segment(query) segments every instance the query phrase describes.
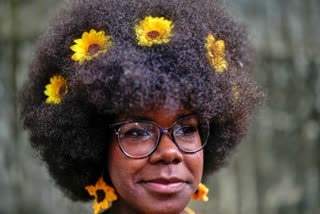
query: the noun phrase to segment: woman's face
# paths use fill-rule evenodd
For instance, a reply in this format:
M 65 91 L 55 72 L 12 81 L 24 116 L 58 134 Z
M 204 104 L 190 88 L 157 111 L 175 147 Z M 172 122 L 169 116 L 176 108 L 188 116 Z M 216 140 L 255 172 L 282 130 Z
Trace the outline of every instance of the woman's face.
M 173 142 L 171 138 L 170 134 L 163 134 L 159 142 L 157 149 L 150 155 L 144 158 L 138 159 L 128 158 L 120 149 L 115 135 L 113 136 L 109 151 L 108 167 L 110 176 L 118 195 L 118 200 L 112 205 L 112 211 L 116 213 L 146 213 L 150 214 L 155 213 L 159 214 L 164 213 L 166 214 L 182 212 L 189 201 L 192 195 L 196 190 L 201 180 L 203 167 L 203 150 L 192 154 L 182 153 Z M 191 114 L 186 110 L 169 111 L 162 109 L 154 111 L 131 112 L 131 114 L 119 115 L 116 122 L 121 122 L 139 118 L 152 121 L 163 127 L 169 127 L 175 122 L 182 117 Z

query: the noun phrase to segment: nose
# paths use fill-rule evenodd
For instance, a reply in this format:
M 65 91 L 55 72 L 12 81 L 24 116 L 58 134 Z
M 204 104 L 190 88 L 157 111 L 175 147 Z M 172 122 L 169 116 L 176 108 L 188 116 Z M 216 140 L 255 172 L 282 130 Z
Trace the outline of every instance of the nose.
M 150 162 L 154 164 L 160 162 L 167 164 L 173 163 L 177 163 L 181 162 L 184 158 L 183 154 L 182 153 L 172 140 L 169 132 L 164 132 L 160 137 L 158 145 L 155 151 L 150 155 L 149 160 Z

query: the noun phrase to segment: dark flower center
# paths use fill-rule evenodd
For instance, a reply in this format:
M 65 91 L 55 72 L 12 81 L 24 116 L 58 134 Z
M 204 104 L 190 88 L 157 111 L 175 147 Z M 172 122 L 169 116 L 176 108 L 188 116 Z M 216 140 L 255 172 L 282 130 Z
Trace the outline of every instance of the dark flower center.
M 64 84 L 60 87 L 59 92 L 60 97 L 61 96 L 65 95 L 66 91 L 66 84 Z
M 159 36 L 161 34 L 157 31 L 151 31 L 147 33 L 148 37 L 152 39 L 153 39 Z
M 106 195 L 104 190 L 99 189 L 99 190 L 96 191 L 97 197 L 97 202 L 99 203 L 104 200 Z
M 91 44 L 88 48 L 88 53 L 91 55 L 93 55 L 100 51 L 100 45 L 96 44 Z

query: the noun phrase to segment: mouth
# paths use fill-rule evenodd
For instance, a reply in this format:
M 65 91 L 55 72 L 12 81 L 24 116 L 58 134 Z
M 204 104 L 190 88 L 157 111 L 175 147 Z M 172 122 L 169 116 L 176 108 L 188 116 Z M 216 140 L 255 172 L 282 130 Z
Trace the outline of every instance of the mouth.
M 180 179 L 174 178 L 155 178 L 157 179 L 144 180 L 140 182 L 139 183 L 147 190 L 151 192 L 153 192 L 161 194 L 173 194 L 183 190 L 187 184 L 187 182 Z

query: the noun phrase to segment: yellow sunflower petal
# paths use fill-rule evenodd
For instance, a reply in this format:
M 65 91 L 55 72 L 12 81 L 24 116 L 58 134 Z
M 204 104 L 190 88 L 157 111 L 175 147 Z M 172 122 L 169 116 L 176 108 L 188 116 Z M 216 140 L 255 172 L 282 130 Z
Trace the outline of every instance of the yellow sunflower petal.
M 105 210 L 110 208 L 110 207 L 109 203 L 108 203 L 102 202 L 104 203 L 96 203 L 93 205 L 94 213 L 95 214 L 99 214 L 101 210 Z
M 96 34 L 97 34 L 97 31 L 94 29 L 90 29 L 89 34 L 89 35 Z M 99 33 L 101 32 L 100 30 Z
M 82 52 L 80 53 L 85 53 L 85 52 L 82 47 L 76 44 L 76 45 L 71 46 L 70 49 L 74 51 L 75 53 Z
M 95 186 L 89 185 L 91 186 L 86 186 L 85 188 L 91 196 L 95 196 L 94 195 L 96 191 L 96 190 Z
M 105 32 L 103 31 L 99 31 L 99 32 L 95 34 L 98 36 L 105 36 Z
M 80 39 L 85 39 L 89 37 L 89 33 L 87 32 L 83 32 L 81 37 L 83 37 Z
M 78 45 L 83 45 L 84 44 L 83 39 L 79 38 L 81 39 L 75 39 L 74 42 L 75 43 Z
M 225 46 L 225 44 L 223 40 L 218 40 L 218 42 L 217 40 L 215 44 L 217 49 L 218 50 L 224 52 Z
M 72 55 L 71 59 L 73 59 L 75 61 L 79 61 L 80 65 L 84 60 L 84 55 L 86 54 L 80 53 L 76 53 Z

